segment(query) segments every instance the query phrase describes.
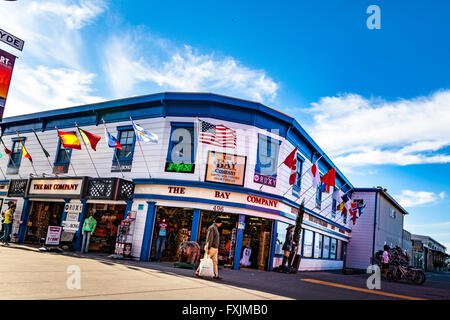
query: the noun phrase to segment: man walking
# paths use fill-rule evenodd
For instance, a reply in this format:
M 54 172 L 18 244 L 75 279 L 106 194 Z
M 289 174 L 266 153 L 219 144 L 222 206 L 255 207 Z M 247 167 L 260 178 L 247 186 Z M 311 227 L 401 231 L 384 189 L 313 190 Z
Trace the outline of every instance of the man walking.
M 220 235 L 218 229 L 222 224 L 222 219 L 219 217 L 217 217 L 212 225 L 208 228 L 207 232 L 205 250 L 208 256 L 212 259 L 214 268 L 214 275 L 213 279 L 218 280 L 222 279 L 218 274 L 218 249 L 220 242 Z M 196 276 L 199 276 L 199 267 L 196 272 Z
M 8 246 L 9 244 L 9 237 L 11 232 L 13 219 L 14 214 L 16 207 L 15 203 L 14 205 L 13 203 L 5 213 L 5 216 L 3 224 L 4 229 L 3 242 L 4 244 Z
M 82 243 L 81 252 L 88 252 L 89 244 L 91 235 L 95 230 L 97 222 L 93 216 L 93 212 L 90 212 L 88 217 L 84 222 L 82 229 L 83 238 Z

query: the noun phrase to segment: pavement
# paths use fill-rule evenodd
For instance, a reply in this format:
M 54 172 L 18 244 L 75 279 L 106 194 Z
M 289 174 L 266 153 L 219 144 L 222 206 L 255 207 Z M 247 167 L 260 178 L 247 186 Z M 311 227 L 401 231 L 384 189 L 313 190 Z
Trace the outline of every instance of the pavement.
M 296 274 L 286 274 L 248 269 L 235 270 L 220 269 L 221 281 L 205 280 L 194 277 L 194 270 L 175 268 L 173 264 L 112 259 L 105 255 L 91 253 L 85 254 L 70 252 L 59 253 L 41 252 L 35 247 L 24 245 L 12 244 L 8 247 L 0 246 L 0 299 L 14 300 L 21 299 L 48 299 L 55 300 L 74 299 L 88 300 L 92 299 L 121 300 L 135 299 L 164 300 L 294 300 L 328 299 L 339 300 L 415 300 L 419 299 L 450 300 L 450 273 L 427 273 L 427 280 L 423 285 L 419 286 L 402 282 L 392 283 L 381 280 L 381 290 L 368 290 L 366 282 L 369 275 L 345 275 L 338 271 L 322 272 L 300 272 Z

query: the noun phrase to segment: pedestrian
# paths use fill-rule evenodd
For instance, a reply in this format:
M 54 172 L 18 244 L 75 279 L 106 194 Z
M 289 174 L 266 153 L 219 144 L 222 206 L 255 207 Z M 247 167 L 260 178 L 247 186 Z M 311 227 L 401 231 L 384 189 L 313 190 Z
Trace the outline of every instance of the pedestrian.
M 16 205 L 14 204 L 13 203 L 5 213 L 5 218 L 3 223 L 4 231 L 3 242 L 7 247 L 9 244 L 9 237 L 11 232 L 13 220 L 14 213 L 16 208 Z
M 284 252 L 282 263 L 282 267 L 286 268 L 287 266 L 290 254 L 293 249 L 295 245 L 294 240 L 293 242 L 294 229 L 294 225 L 291 225 L 286 228 L 287 231 L 285 241 L 283 245 L 282 249 Z
M 223 221 L 220 217 L 216 217 L 213 224 L 208 228 L 206 238 L 206 243 L 204 248 L 208 256 L 212 259 L 214 268 L 214 275 L 213 279 L 218 280 L 222 280 L 218 273 L 218 250 L 220 242 L 220 234 L 218 228 L 221 227 Z M 196 271 L 196 276 L 199 276 L 200 267 Z
M 388 245 L 384 245 L 384 250 L 382 256 L 382 270 L 384 275 L 386 276 L 386 275 L 389 270 L 389 254 L 390 248 Z
M 4 236 L 5 232 L 4 225 L 5 215 L 5 211 L 2 211 L 1 213 L 0 220 L 1 220 L 0 224 L 1 228 L 0 237 L 0 241 L 4 242 Z M 13 203 L 14 205 L 14 201 L 10 201 L 6 204 L 8 205 L 8 209 L 10 208 Z
M 94 213 L 91 211 L 88 218 L 84 221 L 82 229 L 83 238 L 82 243 L 81 252 L 88 252 L 89 244 L 91 235 L 95 230 L 97 223 L 97 222 L 94 217 Z
M 159 262 L 161 259 L 165 244 L 167 235 L 168 226 L 169 226 L 165 217 L 163 217 L 157 226 L 157 235 L 155 253 L 155 260 Z

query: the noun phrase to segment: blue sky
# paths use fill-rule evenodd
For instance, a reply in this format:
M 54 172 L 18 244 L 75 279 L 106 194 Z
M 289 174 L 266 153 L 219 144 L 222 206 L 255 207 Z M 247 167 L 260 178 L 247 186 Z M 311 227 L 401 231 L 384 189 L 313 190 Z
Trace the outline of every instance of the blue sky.
M 405 228 L 411 232 L 430 235 L 450 248 L 450 60 L 449 21 L 450 3 L 446 1 L 284 1 L 280 3 L 273 1 L 130 1 L 57 0 L 20 1 L 13 2 L 0 1 L 0 27 L 24 39 L 24 52 L 13 52 L 19 56 L 5 112 L 6 116 L 162 91 L 208 91 L 258 101 L 294 116 L 328 154 L 354 184 L 362 187 L 383 186 L 411 212 L 405 219 Z M 374 4 L 381 8 L 381 30 L 370 30 L 366 27 L 367 7 Z M 0 44 L 0 48 L 13 51 L 10 47 Z

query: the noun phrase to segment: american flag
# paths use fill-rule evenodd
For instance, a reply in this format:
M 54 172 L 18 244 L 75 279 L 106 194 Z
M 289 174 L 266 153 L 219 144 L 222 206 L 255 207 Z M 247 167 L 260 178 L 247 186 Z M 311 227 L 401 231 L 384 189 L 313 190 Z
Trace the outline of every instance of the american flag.
M 215 125 L 205 121 L 200 121 L 201 123 L 200 142 L 217 146 L 229 148 L 236 148 L 236 131 L 233 130 L 223 125 Z

